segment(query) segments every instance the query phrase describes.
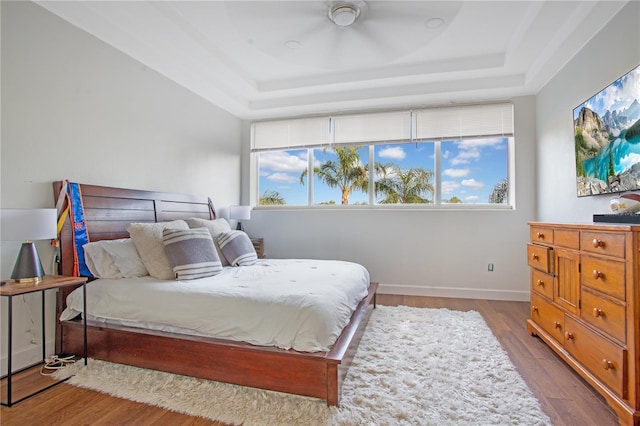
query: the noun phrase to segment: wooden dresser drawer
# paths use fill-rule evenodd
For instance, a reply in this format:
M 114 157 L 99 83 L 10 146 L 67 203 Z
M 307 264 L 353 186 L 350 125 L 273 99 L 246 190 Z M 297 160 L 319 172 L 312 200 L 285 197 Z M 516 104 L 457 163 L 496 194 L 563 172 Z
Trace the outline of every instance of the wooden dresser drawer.
M 531 319 L 544 329 L 548 333 L 555 338 L 558 342 L 562 344 L 564 340 L 564 313 L 559 309 L 543 298 L 535 293 L 531 293 Z
M 536 242 L 546 244 L 554 244 L 554 230 L 550 228 L 541 227 L 535 226 L 530 226 L 530 241 L 535 243 Z
M 581 259 L 581 278 L 582 284 L 593 288 L 625 301 L 625 263 L 621 262 L 583 255 Z
M 553 273 L 554 267 L 553 249 L 549 247 L 533 244 L 528 244 L 527 246 L 528 262 L 529 266 L 536 269 L 549 273 Z
M 582 292 L 582 300 L 581 316 L 584 320 L 603 332 L 624 344 L 626 340 L 626 331 L 625 327 L 626 311 L 625 306 L 621 303 L 601 296 L 585 288 Z
M 626 371 L 626 350 L 584 326 L 570 316 L 565 316 L 565 333 L 564 346 L 568 352 L 620 397 L 626 398 L 626 389 L 623 384 Z
M 531 269 L 531 286 L 532 290 L 541 294 L 545 296 L 552 301 L 553 298 L 553 276 L 542 272 L 536 269 Z
M 583 231 L 581 234 L 581 249 L 585 251 L 623 258 L 625 257 L 625 235 L 612 233 Z
M 563 230 L 555 229 L 554 232 L 554 244 L 560 246 L 568 248 L 576 249 L 580 249 L 580 232 L 576 230 Z

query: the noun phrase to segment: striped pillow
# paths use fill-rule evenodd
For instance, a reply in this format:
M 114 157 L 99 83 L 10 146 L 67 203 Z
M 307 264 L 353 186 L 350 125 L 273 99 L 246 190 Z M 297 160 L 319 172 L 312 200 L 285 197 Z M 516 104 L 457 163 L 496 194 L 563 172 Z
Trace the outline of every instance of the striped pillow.
M 255 264 L 257 260 L 257 254 L 252 242 L 245 232 L 237 230 L 233 230 L 218 235 L 217 240 L 218 245 L 224 256 L 231 266 L 249 266 Z
M 222 265 L 209 232 L 207 228 L 198 228 L 185 230 L 163 229 L 163 242 L 165 247 L 165 251 L 177 280 L 189 280 L 213 276 L 222 272 Z

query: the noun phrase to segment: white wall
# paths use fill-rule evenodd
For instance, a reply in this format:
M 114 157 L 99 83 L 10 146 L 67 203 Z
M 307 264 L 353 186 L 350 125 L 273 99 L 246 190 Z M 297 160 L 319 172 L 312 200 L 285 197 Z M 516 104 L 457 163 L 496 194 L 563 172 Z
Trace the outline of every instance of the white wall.
M 1 6 L 1 74 L 2 92 L 1 188 L 0 207 L 5 208 L 30 208 L 55 207 L 51 182 L 62 179 L 107 186 L 210 195 L 218 206 L 235 204 L 239 201 L 241 121 L 141 64 L 30 2 L 3 2 Z M 14 299 L 14 346 L 18 354 L 15 359 L 24 365 L 38 359 L 41 350 L 31 343 L 32 335 L 25 330 L 36 329 L 36 340 L 41 340 L 39 296 Z M 10 275 L 20 244 L 4 242 L 0 247 L 0 274 L 4 279 Z M 46 241 L 38 244 L 45 270 L 51 274 L 53 251 Z M 6 301 L 3 297 L 2 304 L 2 368 L 6 370 Z M 54 295 L 48 296 L 48 346 L 52 352 Z M 31 326 L 30 310 L 36 326 Z
M 609 200 L 614 196 L 606 195 L 577 198 L 576 193 L 576 179 L 573 125 L 573 109 L 640 63 L 640 2 L 632 1 L 627 4 L 609 23 L 606 27 L 593 38 L 537 95 L 537 132 L 538 138 L 537 161 L 537 178 L 538 182 L 537 201 L 538 209 L 537 214 L 539 221 L 562 222 L 592 222 L 593 214 L 610 213 Z
M 452 297 L 529 300 L 529 274 L 526 261 L 527 221 L 535 219 L 535 97 L 521 97 L 512 99 L 515 110 L 515 131 L 516 209 L 511 211 L 390 210 L 257 210 L 253 212 L 251 220 L 243 223 L 251 236 L 264 236 L 267 256 L 275 258 L 298 257 L 335 258 L 362 263 L 370 272 L 372 280 L 381 283 L 381 292 L 399 294 L 424 295 L 439 295 Z M 248 202 L 249 168 L 243 166 L 243 201 Z M 244 149 L 248 150 L 248 132 L 244 131 Z M 488 263 L 494 263 L 494 272 L 488 272 Z

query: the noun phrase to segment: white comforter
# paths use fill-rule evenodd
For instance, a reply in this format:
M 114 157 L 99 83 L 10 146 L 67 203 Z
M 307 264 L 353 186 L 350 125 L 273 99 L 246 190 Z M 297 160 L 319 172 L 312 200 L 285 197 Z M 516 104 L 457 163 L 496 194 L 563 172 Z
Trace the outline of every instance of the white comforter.
M 213 337 L 308 352 L 327 351 L 333 345 L 361 299 L 366 296 L 369 284 L 369 273 L 363 266 L 350 262 L 322 260 L 271 259 L 259 260 L 255 266 L 225 267 L 222 273 L 213 277 L 189 281 L 163 281 L 148 277 L 111 280 L 99 279 L 86 285 L 88 317 L 118 322 L 125 325 Z M 71 319 L 82 312 L 82 289 L 78 288 L 67 297 L 67 307 L 61 315 L 60 320 Z

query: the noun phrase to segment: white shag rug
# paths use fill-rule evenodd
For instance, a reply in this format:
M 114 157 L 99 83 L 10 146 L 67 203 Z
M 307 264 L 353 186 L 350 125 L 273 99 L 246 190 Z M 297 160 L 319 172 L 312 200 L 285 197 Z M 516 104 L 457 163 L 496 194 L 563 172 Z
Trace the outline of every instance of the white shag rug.
M 81 361 L 57 372 L 57 377 L 75 374 L 67 383 L 175 411 L 232 424 L 255 425 L 516 425 L 548 425 L 552 424 L 479 313 L 423 308 L 379 306 L 373 312 L 343 386 L 340 407 L 327 407 L 325 402 L 317 399 L 261 390 L 110 363 L 90 359 L 86 368 Z

